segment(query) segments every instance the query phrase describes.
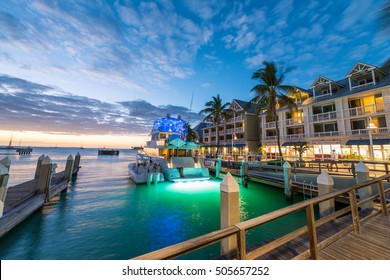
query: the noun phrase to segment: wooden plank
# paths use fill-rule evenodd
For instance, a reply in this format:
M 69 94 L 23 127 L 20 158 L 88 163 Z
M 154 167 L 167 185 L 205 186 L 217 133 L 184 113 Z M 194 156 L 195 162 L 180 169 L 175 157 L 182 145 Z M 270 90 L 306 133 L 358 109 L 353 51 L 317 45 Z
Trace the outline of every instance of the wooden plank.
M 8 211 L 1 217 L 0 222 L 0 237 L 2 236 L 28 217 L 34 212 L 41 207 L 44 203 L 44 196 L 43 194 L 37 195 L 27 200 L 15 207 Z

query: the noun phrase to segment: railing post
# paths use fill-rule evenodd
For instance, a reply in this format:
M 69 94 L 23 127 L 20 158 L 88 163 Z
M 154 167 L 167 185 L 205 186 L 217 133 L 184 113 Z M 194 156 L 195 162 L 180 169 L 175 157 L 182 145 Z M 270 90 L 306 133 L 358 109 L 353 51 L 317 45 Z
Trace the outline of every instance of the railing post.
M 218 178 L 221 168 L 222 164 L 221 163 L 221 157 L 218 157 L 216 162 L 215 177 Z
M 7 185 L 9 177 L 9 171 L 11 163 L 11 162 L 8 157 L 7 157 L 0 161 L 0 217 L 4 216 L 3 215 L 5 203 L 8 187 Z
M 309 238 L 310 248 L 311 259 L 316 260 L 319 258 L 318 253 L 317 239 L 316 230 L 315 220 L 313 203 L 311 204 L 306 207 L 307 224 Z
M 43 154 L 38 158 L 37 163 L 35 174 L 34 179 L 38 179 L 40 175 L 41 165 L 42 165 L 42 161 L 45 157 L 45 155 Z
M 359 162 L 357 166 L 356 167 L 356 171 L 357 183 L 361 183 L 365 182 L 369 180 L 369 169 L 363 162 Z M 358 191 L 359 198 L 361 201 L 366 199 L 370 197 L 372 194 L 372 187 L 370 186 L 366 186 L 368 187 L 363 187 L 358 189 L 357 191 Z M 373 207 L 373 201 L 371 201 L 360 205 L 360 206 L 362 210 L 368 209 L 372 209 Z
M 380 197 L 381 206 L 383 214 L 386 216 L 388 215 L 387 208 L 386 200 L 386 196 L 384 190 L 384 186 L 383 181 L 379 181 L 378 184 L 378 190 Z
M 359 214 L 357 206 L 355 191 L 354 189 L 353 189 L 348 192 L 348 193 L 350 201 L 350 205 L 351 209 L 352 219 L 354 231 L 358 234 L 360 234 L 360 225 Z
M 327 194 L 333 192 L 334 182 L 333 178 L 326 172 L 323 172 L 317 177 L 318 193 L 319 196 Z M 335 209 L 335 205 L 334 198 L 327 200 L 320 203 L 319 204 L 320 216 L 321 218 L 331 214 L 334 213 Z
M 68 180 L 68 182 L 71 181 L 72 178 L 73 168 L 74 161 L 72 155 L 69 155 L 67 159 L 65 169 L 64 178 Z
M 236 224 L 240 222 L 239 211 L 239 186 L 233 176 L 228 172 L 224 177 L 224 178 L 220 185 L 220 220 L 221 228 L 225 228 Z M 233 236 L 221 241 L 221 254 L 230 257 L 237 255 L 237 239 Z
M 353 161 L 351 164 L 351 171 L 354 179 L 355 177 L 356 179 L 356 173 L 355 164 Z
M 283 164 L 284 183 L 284 191 L 285 197 L 287 201 L 292 201 L 293 199 L 292 191 L 291 189 L 292 185 L 291 166 L 287 161 Z
M 240 230 L 237 234 L 237 242 L 238 246 L 237 248 L 238 250 L 237 259 L 241 260 L 245 260 L 247 259 L 246 250 L 246 230 L 244 229 L 240 229 Z

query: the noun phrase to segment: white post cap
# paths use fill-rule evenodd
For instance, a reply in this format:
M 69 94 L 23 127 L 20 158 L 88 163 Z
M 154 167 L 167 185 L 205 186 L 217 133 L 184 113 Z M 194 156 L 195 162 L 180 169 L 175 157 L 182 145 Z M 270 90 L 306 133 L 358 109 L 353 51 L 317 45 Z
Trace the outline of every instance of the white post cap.
M 328 185 L 334 185 L 334 181 L 332 177 L 326 172 L 322 172 L 317 178 L 317 184 Z
M 237 182 L 232 175 L 231 175 L 229 171 L 224 177 L 224 178 L 220 185 L 220 191 L 226 192 L 228 193 L 239 192 L 239 186 Z

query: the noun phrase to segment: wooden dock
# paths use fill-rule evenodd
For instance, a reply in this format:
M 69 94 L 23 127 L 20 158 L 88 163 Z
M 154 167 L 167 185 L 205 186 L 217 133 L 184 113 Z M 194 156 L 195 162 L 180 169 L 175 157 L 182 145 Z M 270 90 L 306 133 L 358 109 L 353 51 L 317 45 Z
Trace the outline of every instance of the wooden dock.
M 24 220 L 50 200 L 64 190 L 68 188 L 69 183 L 74 175 L 77 175 L 80 168 L 80 154 L 77 154 L 74 161 L 72 156 L 68 157 L 65 169 L 64 171 L 53 174 L 56 165 L 51 162 L 50 158 L 41 156 L 38 160 L 36 174 L 34 179 L 28 181 L 8 188 L 6 185 L 1 186 L 1 200 L 2 206 L 0 220 L 0 237 L 7 233 L 14 227 Z M 9 174 L 3 174 L 0 182 L 3 181 L 7 182 Z

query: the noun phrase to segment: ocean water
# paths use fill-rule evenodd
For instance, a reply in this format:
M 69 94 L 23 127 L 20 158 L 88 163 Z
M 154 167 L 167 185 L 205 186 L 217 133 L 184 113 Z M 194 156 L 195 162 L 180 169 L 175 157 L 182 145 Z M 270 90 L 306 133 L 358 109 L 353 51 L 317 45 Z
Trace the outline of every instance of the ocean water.
M 165 182 L 150 186 L 136 185 L 128 179 L 127 168 L 128 163 L 135 159 L 136 151 L 120 150 L 120 156 L 97 156 L 97 149 L 57 148 L 34 148 L 32 155 L 18 156 L 9 156 L 12 162 L 10 173 L 9 187 L 33 178 L 37 159 L 42 154 L 50 156 L 58 165 L 57 171 L 63 171 L 68 154 L 74 155 L 79 151 L 81 155 L 81 168 L 76 179 L 69 188 L 0 239 L 0 259 L 40 260 L 44 259 L 69 260 L 87 259 L 92 260 L 127 259 L 219 229 L 219 218 L 220 199 L 219 188 L 220 180 L 211 180 L 206 182 L 176 183 Z M 290 205 L 284 198 L 282 190 L 249 182 L 249 188 L 240 187 L 240 211 L 241 221 Z M 305 224 L 305 212 L 299 212 L 249 232 L 247 237 L 249 246 L 267 239 L 273 238 Z M 219 255 L 219 245 L 216 244 L 182 257 L 182 259 L 212 259 Z M 296 195 L 295 202 L 301 198 Z

